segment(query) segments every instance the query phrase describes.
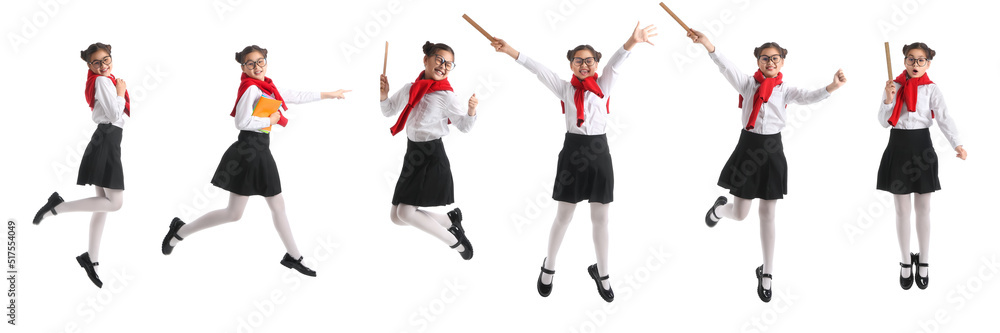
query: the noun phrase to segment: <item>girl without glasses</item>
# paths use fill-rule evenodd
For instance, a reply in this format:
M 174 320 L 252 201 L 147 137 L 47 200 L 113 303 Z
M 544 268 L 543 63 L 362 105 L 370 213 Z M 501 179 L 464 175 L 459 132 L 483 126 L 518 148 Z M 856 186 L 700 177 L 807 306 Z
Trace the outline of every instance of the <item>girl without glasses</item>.
M 724 166 L 718 181 L 719 186 L 728 189 L 734 197 L 733 203 L 727 203 L 727 198 L 721 195 L 706 213 L 705 222 L 711 228 L 723 217 L 741 221 L 748 216 L 753 199 L 759 199 L 760 234 L 763 254 L 763 265 L 756 268 L 755 273 L 758 280 L 757 294 L 762 301 L 769 302 L 771 298 L 771 284 L 775 235 L 776 202 L 787 193 L 787 167 L 780 133 L 785 125 L 787 103 L 812 104 L 825 99 L 847 82 L 842 70 L 836 72 L 832 82 L 824 88 L 810 90 L 784 85 L 781 71 L 787 50 L 772 42 L 764 44 L 754 50 L 754 55 L 757 60 L 758 70 L 754 75 L 747 75 L 739 71 L 733 63 L 716 51 L 715 47 L 702 32 L 691 29 L 686 36 L 705 47 L 725 78 L 739 93 L 744 128 L 735 149 Z
M 266 77 L 268 50 L 253 44 L 236 53 L 235 59 L 241 65 L 242 73 L 235 105 L 230 115 L 234 117 L 236 128 L 240 130 L 237 140 L 224 153 L 212 180 L 212 184 L 230 192 L 228 207 L 206 213 L 188 224 L 175 217 L 170 223 L 168 231 L 161 244 L 161 252 L 168 256 L 178 242 L 199 231 L 226 223 L 240 220 L 250 196 L 259 195 L 264 197 L 271 211 L 274 226 L 287 252 L 280 261 L 282 265 L 309 276 L 316 276 L 316 272 L 302 264 L 303 257 L 299 251 L 292 235 L 286 213 L 277 166 L 269 148 L 269 127 L 275 125 L 287 126 L 288 121 L 280 111 L 287 110 L 287 104 L 309 103 L 323 99 L 343 99 L 349 90 L 340 90 L 329 92 L 306 92 L 278 89 L 270 78 Z M 279 109 L 268 117 L 253 116 L 254 109 L 262 96 L 282 102 Z
M 389 129 L 392 136 L 406 130 L 407 147 L 401 172 L 396 185 L 391 203 L 390 220 L 397 225 L 410 225 L 434 236 L 457 251 L 464 260 L 473 258 L 473 248 L 463 229 L 461 209 L 456 208 L 445 215 L 420 208 L 448 205 L 454 203 L 453 180 L 449 161 L 441 138 L 449 133 L 448 125 L 453 123 L 462 132 L 469 132 L 476 120 L 478 100 L 474 93 L 467 103 L 463 103 L 451 88 L 448 77 L 455 66 L 453 49 L 444 43 L 432 43 L 428 41 L 422 46 L 424 69 L 412 83 L 407 83 L 390 98 L 387 75 L 380 75 L 380 104 L 383 115 L 387 117 L 400 113 L 396 123 Z
M 100 244 L 107 213 L 117 211 L 122 207 L 124 186 L 120 147 L 125 117 L 130 115 L 130 101 L 125 81 L 117 78 L 112 74 L 113 64 L 110 44 L 94 43 L 81 52 L 81 58 L 86 62 L 88 67 L 85 91 L 85 98 L 92 112 L 92 120 L 98 125 L 89 142 L 82 158 L 77 181 L 77 185 L 95 185 L 96 196 L 66 203 L 57 192 L 53 192 L 46 203 L 38 211 L 33 220 L 33 224 L 39 224 L 43 218 L 61 213 L 74 212 L 92 212 L 88 251 L 75 258 L 80 266 L 84 268 L 90 280 L 100 288 L 103 284 L 97 273 Z
M 543 261 L 536 287 L 541 296 L 546 297 L 551 293 L 553 277 L 557 254 L 577 204 L 585 199 L 590 202 L 593 236 L 597 262 L 587 268 L 588 274 L 595 282 L 599 295 L 607 302 L 613 301 L 614 295 L 609 279 L 608 268 L 608 211 L 613 198 L 614 176 L 610 151 L 605 132 L 608 119 L 610 96 L 622 66 L 636 44 L 645 42 L 652 44 L 649 39 L 656 35 L 653 24 L 641 29 L 638 23 L 628 40 L 612 56 L 599 78 L 597 72 L 601 54 L 589 45 L 580 45 L 568 51 L 567 56 L 573 75 L 569 81 L 560 79 L 558 74 L 513 48 L 501 38 L 491 43 L 497 52 L 506 53 L 537 76 L 540 81 L 561 100 L 567 129 L 563 146 L 558 158 L 556 177 L 553 190 L 553 199 L 558 201 L 557 214 L 550 231 L 547 254 Z M 579 156 L 588 156 L 589 161 L 581 162 Z
M 929 256 L 930 220 L 930 203 L 931 193 L 941 189 L 938 177 L 938 158 L 931 141 L 929 129 L 935 119 L 940 129 L 957 153 L 956 157 L 966 160 L 967 153 L 963 148 L 953 117 L 946 105 L 940 89 L 931 81 L 926 73 L 936 52 L 923 43 L 918 42 L 903 46 L 906 70 L 893 80 L 887 80 L 877 121 L 884 127 L 892 127 L 887 146 L 884 151 L 878 171 L 877 189 L 893 193 L 896 213 L 896 227 L 901 256 L 900 286 L 905 290 L 910 289 L 915 279 L 919 289 L 925 289 L 929 282 L 927 269 Z M 910 253 L 910 229 L 911 193 L 912 197 L 912 209 L 916 214 L 916 224 L 920 253 Z M 914 268 L 918 268 L 914 277 Z

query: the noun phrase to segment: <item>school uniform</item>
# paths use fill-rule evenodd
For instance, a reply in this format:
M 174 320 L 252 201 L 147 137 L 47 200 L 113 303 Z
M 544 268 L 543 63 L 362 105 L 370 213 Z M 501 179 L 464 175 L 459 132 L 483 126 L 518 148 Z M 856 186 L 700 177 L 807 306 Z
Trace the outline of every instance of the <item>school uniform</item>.
M 938 173 L 938 157 L 933 147 L 928 128 L 936 121 L 940 129 L 954 149 L 962 144 L 954 119 L 949 111 L 939 88 L 924 73 L 924 79 L 929 83 L 918 85 L 915 90 L 916 96 L 912 105 L 905 101 L 903 85 L 899 81 L 905 81 L 904 73 L 894 84 L 897 89 L 897 97 L 891 104 L 884 104 L 885 96 L 884 92 L 878 115 L 878 121 L 884 128 L 891 128 L 888 142 L 880 163 L 877 178 L 877 189 L 895 194 L 930 193 L 941 189 Z M 896 109 L 897 103 L 902 105 Z
M 613 165 L 606 134 L 610 97 L 621 68 L 631 52 L 620 47 L 606 63 L 602 73 L 591 78 L 597 87 L 592 90 L 584 88 L 587 80 L 581 80 L 573 76 L 569 81 L 562 79 L 553 71 L 521 52 L 516 61 L 538 77 L 541 82 L 562 102 L 565 116 L 566 132 L 562 149 L 559 154 L 552 196 L 554 200 L 571 203 L 577 203 L 584 200 L 606 204 L 613 202 L 614 178 Z M 578 91 L 582 91 L 582 98 L 577 98 Z
M 216 186 L 235 194 L 246 196 L 258 195 L 268 197 L 281 193 L 280 178 L 276 164 L 269 147 L 269 133 L 265 132 L 264 128 L 271 126 L 269 118 L 253 116 L 253 111 L 259 99 L 263 96 L 274 99 L 274 94 L 266 94 L 256 85 L 249 85 L 239 97 L 233 112 L 235 127 L 240 130 L 237 140 L 224 153 L 211 182 Z M 283 99 L 283 107 L 287 104 L 300 104 L 321 100 L 320 92 L 307 92 L 279 89 L 278 95 Z M 282 115 L 282 120 L 277 125 L 287 125 L 287 120 Z
M 110 189 L 124 190 L 123 169 L 121 159 L 121 142 L 125 119 L 130 108 L 127 93 L 125 97 L 118 96 L 113 77 L 100 76 L 88 71 L 88 83 L 85 92 L 88 102 L 92 108 L 92 120 L 98 125 L 91 138 L 82 157 L 77 180 L 77 185 L 93 185 Z
M 748 75 L 742 72 L 716 49 L 710 56 L 728 82 L 737 90 L 741 98 L 742 119 L 743 129 L 736 147 L 722 169 L 717 184 L 721 187 L 728 189 L 732 195 L 746 199 L 761 199 L 770 200 L 781 199 L 787 192 L 788 165 L 783 150 L 781 131 L 786 125 L 786 108 L 788 104 L 812 104 L 828 98 L 830 94 L 825 87 L 813 90 L 798 88 L 778 81 L 766 101 L 761 101 L 755 113 L 755 97 L 762 84 L 757 79 L 763 79 L 762 74 Z
M 400 118 L 390 132 L 394 135 L 405 128 L 407 139 L 407 147 L 401 171 L 393 194 L 392 205 L 405 204 L 420 207 L 442 206 L 454 203 L 454 186 L 450 163 L 441 138 L 449 133 L 449 124 L 453 124 L 463 133 L 469 132 L 475 123 L 477 116 L 468 116 L 468 104 L 457 96 L 444 79 L 433 84 L 424 79 L 421 72 L 417 81 L 407 83 L 393 95 L 380 103 L 383 116 L 390 117 L 400 112 Z M 432 90 L 411 91 L 417 83 L 442 85 L 441 90 Z

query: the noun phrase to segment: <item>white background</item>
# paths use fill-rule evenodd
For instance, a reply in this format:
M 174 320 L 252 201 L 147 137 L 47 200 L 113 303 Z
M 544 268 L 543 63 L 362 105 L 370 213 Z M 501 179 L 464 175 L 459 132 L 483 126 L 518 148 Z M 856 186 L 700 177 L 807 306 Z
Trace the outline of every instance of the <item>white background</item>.
M 563 332 L 626 331 L 783 332 L 803 331 L 958 332 L 991 330 L 1000 300 L 995 192 L 997 188 L 996 84 L 995 3 L 978 1 L 672 1 L 671 8 L 692 27 L 709 33 L 714 44 L 749 75 L 755 70 L 752 49 L 773 40 L 790 50 L 783 72 L 786 84 L 818 88 L 828 84 L 837 68 L 844 68 L 849 82 L 823 103 L 788 107 L 790 121 L 783 134 L 790 170 L 789 194 L 778 205 L 773 302 L 759 302 L 752 272 L 761 262 L 756 207 L 745 222 L 725 220 L 711 230 L 703 224 L 704 212 L 723 190 L 714 184 L 738 138 L 740 125 L 737 96 L 702 49 L 653 1 L 548 0 L 476 2 L 431 0 L 287 2 L 256 0 L 172 1 L 40 1 L 6 2 L 2 14 L 4 91 L 1 216 L 18 220 L 18 332 L 202 331 L 207 332 L 342 331 L 403 332 L 512 331 Z M 594 261 L 588 207 L 579 207 L 561 249 L 551 297 L 538 297 L 534 286 L 556 208 L 550 190 L 565 127 L 558 101 L 527 70 L 493 48 L 460 17 L 466 12 L 491 33 L 569 78 L 565 50 L 587 42 L 609 57 L 626 39 L 638 21 L 660 27 L 654 45 L 636 45 L 613 92 L 609 133 L 616 170 L 616 195 L 611 210 L 610 274 L 618 298 L 609 305 L 601 300 L 585 270 Z M 388 74 L 393 92 L 421 71 L 421 45 L 428 40 L 453 46 L 458 66 L 449 79 L 460 96 L 479 94 L 479 121 L 469 135 L 454 130 L 445 140 L 454 171 L 456 196 L 477 255 L 468 263 L 430 235 L 389 222 L 390 199 L 405 147 L 405 137 L 387 135 L 395 118 L 382 118 L 377 102 L 377 82 L 385 40 L 391 42 Z M 874 189 L 875 173 L 889 133 L 875 119 L 886 77 L 882 42 L 891 41 L 895 77 L 902 69 L 902 44 L 922 40 L 938 51 L 928 75 L 942 87 L 970 157 L 959 161 L 936 127 L 931 130 L 939 156 L 942 191 L 934 193 L 930 289 L 902 291 L 897 282 L 899 256 L 891 197 Z M 280 167 L 289 218 L 300 248 L 320 276 L 308 279 L 277 264 L 285 250 L 274 232 L 265 201 L 253 197 L 241 221 L 201 232 L 183 241 L 169 257 L 158 250 L 172 216 L 188 221 L 226 204 L 228 194 L 208 184 L 222 152 L 237 138 L 230 112 L 241 72 L 232 55 L 250 43 L 269 48 L 269 76 L 281 87 L 303 90 L 355 89 L 346 100 L 292 106 L 289 127 L 274 130 L 271 148 Z M 127 81 L 132 97 L 132 116 L 126 123 L 122 147 L 127 189 L 123 209 L 108 216 L 100 259 L 104 289 L 95 288 L 72 258 L 86 250 L 89 214 L 64 214 L 31 226 L 31 217 L 53 190 L 69 201 L 93 195 L 93 188 L 74 185 L 79 158 L 94 128 L 82 94 L 86 68 L 78 52 L 97 40 L 113 45 L 114 73 Z

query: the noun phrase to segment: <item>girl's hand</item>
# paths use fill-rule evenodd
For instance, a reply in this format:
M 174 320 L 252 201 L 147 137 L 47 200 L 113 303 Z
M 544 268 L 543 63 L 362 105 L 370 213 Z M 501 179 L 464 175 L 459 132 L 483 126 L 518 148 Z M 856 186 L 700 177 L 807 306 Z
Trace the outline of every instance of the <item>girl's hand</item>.
M 386 74 L 385 76 L 383 73 L 380 77 L 380 101 L 385 101 L 388 97 L 389 85 Z
M 955 150 L 957 153 L 956 157 L 957 157 L 963 160 L 966 160 L 967 156 L 967 152 L 964 150 L 963 146 L 960 145 L 956 147 Z
M 280 120 L 281 116 L 280 111 L 275 111 L 277 112 L 274 112 L 269 116 L 270 120 L 270 124 L 273 125 L 277 124 Z
M 694 43 L 698 43 L 703 45 L 709 53 L 714 53 L 715 47 L 709 40 L 705 34 L 701 32 L 691 28 L 688 32 L 687 37 L 691 38 Z
M 640 24 L 638 21 L 631 36 L 628 41 L 624 45 L 624 49 L 630 52 L 633 46 L 639 43 L 649 43 L 650 45 L 654 45 L 649 38 L 656 36 L 658 34 L 655 33 L 656 27 L 652 24 L 647 26 L 643 28 L 640 28 Z
M 895 100 L 896 88 L 893 80 L 888 80 L 886 83 L 885 92 L 886 98 L 884 102 L 884 104 L 891 104 Z
M 120 97 L 124 97 L 127 88 L 126 84 L 124 80 L 120 78 L 116 79 L 116 87 L 117 95 Z
M 513 48 L 502 39 L 496 38 L 494 42 L 491 43 L 491 46 L 493 46 L 497 52 L 501 52 L 507 54 L 516 60 L 519 56 L 519 52 Z
M 347 90 L 341 89 L 336 91 L 330 92 L 321 92 L 321 99 L 345 99 L 345 95 L 344 94 L 348 92 L 351 92 L 353 90 Z
M 844 74 L 842 69 L 838 69 L 834 76 L 833 81 L 830 85 L 827 86 L 827 91 L 831 93 L 838 89 L 846 83 L 846 77 Z
M 478 99 L 474 93 L 469 100 L 468 105 L 468 115 L 471 116 L 475 116 L 476 114 L 476 108 L 478 105 Z

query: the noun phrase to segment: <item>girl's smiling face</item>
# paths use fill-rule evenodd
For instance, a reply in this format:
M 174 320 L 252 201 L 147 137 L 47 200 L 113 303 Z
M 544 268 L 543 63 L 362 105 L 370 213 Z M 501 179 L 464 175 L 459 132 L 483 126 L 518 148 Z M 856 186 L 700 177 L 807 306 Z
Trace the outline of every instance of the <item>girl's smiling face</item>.
M 766 78 L 773 78 L 777 76 L 783 66 L 784 60 L 781 56 L 779 50 L 771 47 L 762 50 L 757 62 L 760 70 Z
M 927 69 L 929 69 L 931 61 L 927 57 L 925 51 L 919 48 L 915 48 L 906 53 L 906 59 L 904 62 L 907 74 L 912 78 L 917 78 L 921 77 L 925 74 Z
M 241 66 L 243 73 L 252 78 L 259 80 L 264 80 L 265 78 L 267 67 L 267 62 L 264 56 L 258 51 L 252 51 L 244 57 L 243 62 Z
M 424 66 L 425 64 L 424 77 L 427 79 L 438 81 L 446 79 L 455 65 L 453 53 L 442 49 L 437 49 L 434 53 L 434 55 L 424 57 Z
M 109 53 L 103 49 L 99 49 L 91 55 L 88 61 L 88 68 L 94 73 L 98 75 L 105 76 L 110 76 L 113 66 L 111 58 Z
M 578 51 L 574 54 L 574 58 L 570 63 L 571 69 L 576 77 L 582 80 L 594 75 L 598 68 L 598 62 L 591 51 L 584 49 Z

